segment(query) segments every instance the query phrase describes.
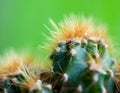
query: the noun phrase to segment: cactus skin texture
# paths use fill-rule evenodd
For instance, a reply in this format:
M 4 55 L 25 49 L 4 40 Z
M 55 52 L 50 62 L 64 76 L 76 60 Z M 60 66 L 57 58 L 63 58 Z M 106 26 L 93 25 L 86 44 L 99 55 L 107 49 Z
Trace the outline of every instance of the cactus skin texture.
M 53 69 L 54 73 L 58 73 L 63 75 L 63 84 L 62 84 L 60 93 L 98 93 L 106 93 L 107 91 L 107 86 L 105 86 L 110 77 L 109 73 L 114 63 L 114 61 L 110 57 L 107 52 L 106 50 L 106 46 L 103 41 L 99 40 L 94 40 L 87 38 L 83 38 L 85 39 L 76 39 L 72 40 L 72 39 L 64 43 L 62 42 L 57 45 L 57 48 L 59 48 L 59 52 L 57 49 L 57 51 L 55 50 L 51 56 L 51 58 L 53 61 Z

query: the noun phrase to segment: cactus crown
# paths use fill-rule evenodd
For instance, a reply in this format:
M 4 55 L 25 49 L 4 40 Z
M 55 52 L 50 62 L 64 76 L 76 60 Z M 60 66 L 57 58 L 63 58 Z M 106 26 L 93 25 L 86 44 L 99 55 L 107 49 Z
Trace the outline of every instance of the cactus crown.
M 53 30 L 51 30 L 46 26 L 48 29 L 49 30 L 51 31 L 51 35 L 53 36 L 53 41 L 58 43 L 60 41 L 65 40 L 69 40 L 75 38 L 80 38 L 89 37 L 93 38 L 91 37 L 96 37 L 102 39 L 107 40 L 105 36 L 105 27 L 101 26 L 97 27 L 95 27 L 93 22 L 92 19 L 92 18 L 85 19 L 84 17 L 79 18 L 81 17 L 78 16 L 72 15 L 68 17 L 66 17 L 65 16 L 64 21 L 59 24 L 59 26 L 57 26 L 51 19 L 50 22 L 52 25 L 53 26 Z M 54 30 L 56 31 L 53 31 Z
M 28 56 L 22 54 L 18 54 L 14 52 L 10 52 L 12 53 L 8 53 L 8 55 L 2 58 L 4 59 L 1 59 L 0 64 L 0 76 L 6 76 L 16 74 L 20 74 L 24 72 L 25 70 L 30 69 L 28 70 L 37 69 L 37 66 L 39 70 L 41 68 L 39 67 L 38 66 L 37 62 L 35 62 L 36 60 L 30 56 L 26 55 Z
M 105 51 L 107 51 L 108 42 L 108 38 L 106 38 L 105 29 L 104 27 L 95 27 L 93 23 L 91 18 L 85 19 L 84 17 L 74 16 L 76 15 L 72 15 L 69 17 L 65 17 L 64 21 L 59 24 L 61 25 L 57 26 L 51 19 L 50 21 L 55 31 L 54 32 L 47 27 L 51 32 L 51 34 L 53 37 L 52 41 L 56 44 L 55 50 L 58 54 L 64 51 L 63 55 L 62 53 L 60 58 L 62 61 L 62 55 L 63 57 L 68 56 L 67 52 L 65 55 L 65 51 L 69 51 L 69 55 L 71 53 L 75 53 L 77 52 L 73 50 L 75 50 L 74 47 L 77 44 L 81 44 L 79 45 L 83 48 L 87 48 L 84 50 L 86 50 L 88 58 L 87 60 L 92 64 L 93 62 L 94 67 L 99 68 L 101 68 L 101 64 L 97 64 L 100 62 L 101 58 L 103 55 Z M 93 56 L 96 56 L 96 59 L 93 59 Z M 69 48 L 71 49 L 68 49 Z

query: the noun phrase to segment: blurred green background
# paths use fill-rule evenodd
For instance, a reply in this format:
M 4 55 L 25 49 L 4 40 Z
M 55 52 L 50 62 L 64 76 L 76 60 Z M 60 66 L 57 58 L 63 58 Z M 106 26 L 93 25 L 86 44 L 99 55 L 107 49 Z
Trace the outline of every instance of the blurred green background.
M 112 38 L 115 42 L 115 43 L 119 48 L 120 39 L 119 41 L 120 33 L 120 26 L 119 28 L 120 22 L 120 1 L 118 0 L 0 0 L 0 54 L 1 54 L 6 50 L 10 48 L 14 48 L 17 50 L 24 48 L 33 48 L 37 49 L 38 45 L 39 45 L 45 42 L 44 36 L 42 36 L 42 34 L 43 32 L 47 34 L 47 29 L 42 25 L 45 24 L 50 25 L 48 19 L 51 18 L 57 23 L 58 22 L 62 20 L 64 15 L 68 15 L 72 13 L 77 14 L 84 14 L 87 18 L 87 16 L 91 16 L 96 19 L 99 23 L 100 22 L 107 24 L 108 30 L 110 32 L 108 32 L 112 37 Z

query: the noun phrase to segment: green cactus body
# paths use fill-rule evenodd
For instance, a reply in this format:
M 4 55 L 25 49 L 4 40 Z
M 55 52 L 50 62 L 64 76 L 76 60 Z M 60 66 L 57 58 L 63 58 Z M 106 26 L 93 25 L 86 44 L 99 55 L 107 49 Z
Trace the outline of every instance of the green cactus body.
M 6 93 L 21 93 L 20 87 L 12 82 L 11 80 L 7 79 L 5 80 L 4 81 L 4 85 Z
M 18 75 L 11 75 L 9 76 L 5 79 L 1 81 L 2 90 L 0 90 L 0 92 L 5 93 L 52 93 L 51 86 L 51 85 L 46 84 L 42 84 L 41 80 L 38 80 L 35 82 L 32 81 L 28 81 L 28 77 L 27 79 L 24 75 L 20 74 Z M 31 86 L 31 82 L 33 83 Z
M 112 59 L 108 54 L 106 50 L 106 48 L 104 42 L 102 44 L 100 40 L 92 40 L 84 38 L 85 39 L 72 39 L 64 43 L 62 41 L 61 45 L 62 47 L 58 46 L 61 44 L 58 44 L 57 48 L 59 48 L 59 52 L 55 50 L 52 55 L 53 65 L 53 69 L 54 73 L 59 73 L 63 74 L 63 85 L 62 85 L 60 93 L 75 93 L 73 92 L 82 93 L 95 93 L 93 92 L 100 93 L 107 92 L 107 88 L 106 88 L 105 84 L 108 81 L 103 78 L 109 77 L 108 76 L 107 72 L 108 73 L 112 67 L 114 63 Z M 91 63 L 92 62 L 94 63 Z
M 38 93 L 53 93 L 52 90 L 45 86 L 43 86 L 41 91 Z

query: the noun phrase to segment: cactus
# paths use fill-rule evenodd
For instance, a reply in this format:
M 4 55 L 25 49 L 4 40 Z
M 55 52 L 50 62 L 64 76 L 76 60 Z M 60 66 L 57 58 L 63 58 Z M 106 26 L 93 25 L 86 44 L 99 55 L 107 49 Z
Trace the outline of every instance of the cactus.
M 60 87 L 59 88 L 57 87 L 55 90 L 59 89 L 58 90 L 57 93 L 109 93 L 111 92 L 107 92 L 112 88 L 109 88 L 108 87 L 108 83 L 110 87 L 113 85 L 110 85 L 109 82 L 110 77 L 112 80 L 111 74 L 113 73 L 114 61 L 111 57 L 108 50 L 107 46 L 108 46 L 105 41 L 106 40 L 104 36 L 103 38 L 103 33 L 104 33 L 101 28 L 99 29 L 95 28 L 90 21 L 80 19 L 77 17 L 73 16 L 69 18 L 66 18 L 62 24 L 61 23 L 59 28 L 52 20 L 51 22 L 57 31 L 55 34 L 54 32 L 51 34 L 54 34 L 54 41 L 56 45 L 56 47 L 50 57 L 53 62 L 53 65 L 52 70 L 54 74 L 58 74 L 63 77 L 61 78 L 63 79 L 57 79 L 61 82 L 62 82 Z M 113 83 L 115 83 L 114 80 Z
M 10 53 L 11 57 L 10 56 L 5 58 L 6 59 L 8 59 L 8 63 L 7 62 L 7 60 L 1 60 L 4 61 L 0 63 L 5 63 L 7 64 L 1 64 L 0 75 L 0 84 L 1 90 L 0 88 L 0 93 L 2 92 L 3 93 L 52 93 L 51 86 L 50 84 L 43 84 L 41 80 L 40 79 L 40 66 L 38 66 L 37 62 L 33 62 L 36 61 L 36 60 L 31 57 L 28 56 L 27 58 L 24 54 L 24 56 L 18 55 L 14 53 L 15 54 L 11 54 Z
M 52 36 L 53 36 L 53 39 L 49 38 L 49 40 L 52 40 L 53 48 L 51 55 L 50 53 L 50 58 L 52 62 L 51 70 L 47 70 L 43 68 L 42 67 L 39 60 L 37 60 L 30 56 L 21 55 L 13 54 L 9 54 L 8 57 L 5 57 L 5 60 L 3 59 L 0 60 L 0 93 L 118 93 L 120 92 L 119 83 L 120 85 L 119 78 L 119 64 L 116 64 L 112 57 L 111 56 L 111 50 L 109 49 L 110 45 L 108 42 L 109 39 L 107 38 L 103 28 L 94 26 L 92 20 L 90 19 L 81 18 L 73 15 L 69 17 L 65 17 L 65 19 L 58 27 L 51 19 L 50 21 L 53 26 L 54 29 L 52 30 L 46 26 L 50 31 Z

